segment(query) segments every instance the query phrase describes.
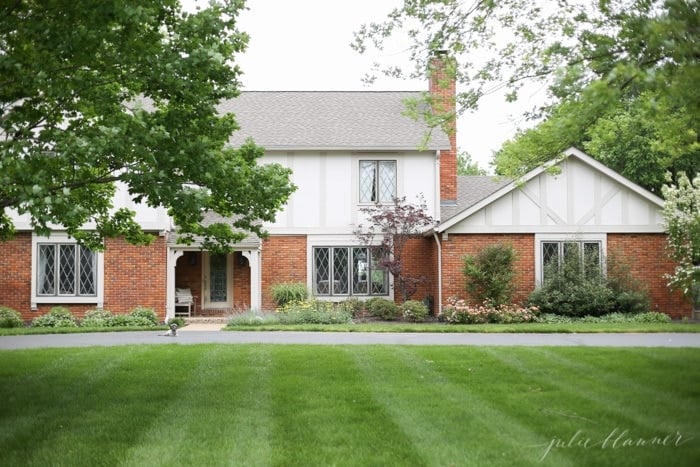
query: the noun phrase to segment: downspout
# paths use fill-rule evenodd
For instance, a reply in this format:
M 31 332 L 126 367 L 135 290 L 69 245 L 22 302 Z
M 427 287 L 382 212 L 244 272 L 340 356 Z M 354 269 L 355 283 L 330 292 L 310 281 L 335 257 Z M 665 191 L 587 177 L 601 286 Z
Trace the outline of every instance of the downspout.
M 441 244 L 437 235 L 437 234 L 434 228 L 432 231 L 437 246 L 438 260 L 438 311 L 437 316 L 440 316 L 442 313 L 442 258 Z

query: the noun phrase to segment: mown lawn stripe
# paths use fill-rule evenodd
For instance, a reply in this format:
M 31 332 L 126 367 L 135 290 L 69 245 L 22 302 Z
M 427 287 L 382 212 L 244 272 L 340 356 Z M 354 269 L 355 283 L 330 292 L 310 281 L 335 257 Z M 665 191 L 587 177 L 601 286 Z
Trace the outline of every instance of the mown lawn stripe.
M 277 410 L 273 418 L 275 425 L 275 465 L 423 465 L 409 440 L 391 425 L 392 420 L 378 406 L 374 405 L 364 380 L 343 348 L 326 346 L 294 347 L 294 352 L 283 351 L 278 346 L 275 353 L 276 363 L 272 394 L 274 405 Z
M 269 361 L 267 349 L 242 346 L 213 346 L 191 347 L 182 347 L 183 353 L 195 364 L 188 376 L 188 384 L 178 388 L 177 399 L 171 407 L 165 408 L 153 422 L 149 431 L 141 442 L 130 450 L 129 457 L 121 464 L 126 466 L 155 465 L 239 465 L 244 459 L 246 465 L 270 465 L 269 456 L 270 450 L 267 414 L 270 409 L 268 400 Z
M 520 417 L 544 428 L 543 439 L 560 440 L 564 446 L 554 452 L 585 453 L 591 463 L 628 465 L 631 448 L 648 451 L 651 458 L 668 465 L 683 465 L 683 459 L 697 454 L 697 446 L 686 442 L 700 434 L 697 421 L 700 411 L 696 401 L 685 407 L 682 400 L 676 405 L 667 391 L 642 387 L 627 372 L 640 373 L 639 365 L 655 372 L 657 380 L 663 374 L 678 385 L 678 376 L 637 357 L 638 353 L 631 349 L 628 357 L 618 349 L 597 348 L 519 348 L 505 349 L 483 348 L 488 353 L 510 368 L 518 381 L 529 381 L 540 389 L 530 399 L 530 403 L 538 411 Z M 672 440 L 678 432 L 684 441 L 682 446 L 660 446 L 667 449 L 653 449 L 653 441 L 668 437 Z M 688 349 L 663 349 L 668 358 L 686 358 Z M 526 400 L 514 400 L 503 395 L 504 406 L 511 406 L 513 415 L 518 416 L 517 407 Z M 691 385 L 700 383 L 697 374 L 686 382 Z M 646 446 L 622 446 L 626 441 L 638 443 L 642 442 Z M 691 351 L 692 359 L 697 360 L 699 353 Z M 616 355 L 625 365 L 614 363 Z M 589 441 L 585 449 L 576 444 Z
M 433 354 L 429 348 L 413 347 L 390 347 L 368 359 L 358 361 L 377 401 L 388 411 L 417 448 L 439 465 L 511 465 L 536 459 L 538 436 L 525 424 L 520 423 L 500 408 L 500 401 L 489 400 L 488 395 L 481 394 L 477 387 L 486 383 L 477 379 L 481 366 L 488 365 L 490 372 L 500 374 L 501 370 L 485 360 L 479 349 L 461 349 L 449 357 L 452 368 L 440 368 L 440 358 L 445 355 L 444 350 Z M 473 375 L 472 381 L 455 383 L 454 362 Z M 569 465 L 563 457 L 558 465 Z M 458 353 L 462 357 L 455 360 Z

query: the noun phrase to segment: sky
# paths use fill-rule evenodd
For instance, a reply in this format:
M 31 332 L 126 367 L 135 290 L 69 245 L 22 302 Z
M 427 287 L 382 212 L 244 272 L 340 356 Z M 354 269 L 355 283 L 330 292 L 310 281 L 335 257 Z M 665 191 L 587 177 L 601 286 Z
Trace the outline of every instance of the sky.
M 392 8 L 400 4 L 402 0 L 247 0 L 248 10 L 242 13 L 239 19 L 239 28 L 251 35 L 247 51 L 234 60 L 244 72 L 241 79 L 244 91 L 293 90 L 427 90 L 427 80 L 408 81 L 381 77 L 369 87 L 361 79 L 370 69 L 373 62 L 407 63 L 407 42 L 398 41 L 383 52 L 369 50 L 362 56 L 349 47 L 354 33 L 364 23 L 381 21 Z M 457 134 L 458 149 L 469 153 L 481 168 L 488 170 L 493 151 L 497 150 L 503 142 L 515 134 L 518 116 L 533 104 L 527 96 L 520 104 L 506 104 L 501 96 L 493 95 L 484 99 L 476 112 L 461 116 L 458 121 Z M 185 0 L 183 4 L 188 5 L 198 2 L 205 5 L 201 0 Z

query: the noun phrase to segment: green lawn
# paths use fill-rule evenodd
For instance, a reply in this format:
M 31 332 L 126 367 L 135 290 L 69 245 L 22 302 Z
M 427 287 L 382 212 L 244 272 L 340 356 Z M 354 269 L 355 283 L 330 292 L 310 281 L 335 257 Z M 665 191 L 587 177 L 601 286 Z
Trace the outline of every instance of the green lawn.
M 445 333 L 700 333 L 700 323 L 692 322 L 646 323 L 588 323 L 584 322 L 568 323 L 525 323 L 503 324 L 457 324 L 397 322 L 356 323 L 340 324 L 270 324 L 235 326 L 229 325 L 224 330 L 237 331 L 308 331 L 331 332 L 422 332 Z
M 700 465 L 700 349 L 665 349 L 497 347 L 163 345 L 107 348 L 0 351 L 0 466 L 98 466 L 331 465 L 580 466 L 611 466 Z

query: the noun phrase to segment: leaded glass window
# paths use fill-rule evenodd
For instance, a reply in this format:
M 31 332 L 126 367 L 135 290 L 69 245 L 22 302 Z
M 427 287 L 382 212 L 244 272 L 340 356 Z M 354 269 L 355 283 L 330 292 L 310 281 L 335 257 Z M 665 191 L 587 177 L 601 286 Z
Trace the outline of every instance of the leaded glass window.
M 220 254 L 212 254 L 210 257 L 210 302 L 227 302 L 228 283 L 227 264 L 227 259 L 226 255 Z
M 386 295 L 388 291 L 388 272 L 384 269 L 380 268 L 374 254 L 366 247 L 316 247 L 313 251 L 314 279 L 313 290 L 315 295 L 326 296 L 373 295 Z
M 548 278 L 555 274 L 562 274 L 566 275 L 569 270 L 582 272 L 589 277 L 595 277 L 601 273 L 602 261 L 602 253 L 601 242 L 597 241 L 543 241 L 541 245 L 542 282 L 544 283 Z
M 391 160 L 369 161 L 364 160 L 360 161 L 359 178 L 359 199 L 361 203 L 377 202 L 382 203 L 392 202 L 396 196 L 397 173 L 396 172 L 396 161 Z
M 97 292 L 97 279 L 96 256 L 94 252 L 85 247 L 76 244 L 64 243 L 57 244 L 38 244 L 37 295 L 44 296 L 95 296 Z

